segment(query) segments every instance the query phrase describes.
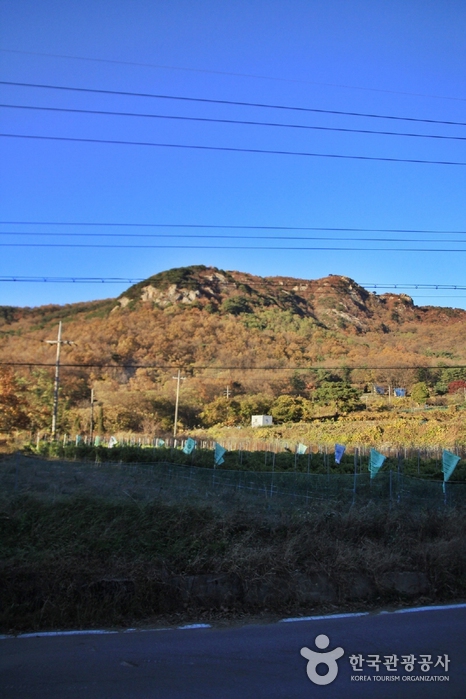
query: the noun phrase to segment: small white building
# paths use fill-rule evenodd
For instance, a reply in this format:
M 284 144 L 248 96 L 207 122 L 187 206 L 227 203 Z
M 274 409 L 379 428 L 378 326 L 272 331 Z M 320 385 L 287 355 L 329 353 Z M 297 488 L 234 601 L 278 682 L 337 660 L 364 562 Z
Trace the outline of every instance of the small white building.
M 251 426 L 254 427 L 271 426 L 273 421 L 272 416 L 268 415 L 253 415 L 251 419 Z

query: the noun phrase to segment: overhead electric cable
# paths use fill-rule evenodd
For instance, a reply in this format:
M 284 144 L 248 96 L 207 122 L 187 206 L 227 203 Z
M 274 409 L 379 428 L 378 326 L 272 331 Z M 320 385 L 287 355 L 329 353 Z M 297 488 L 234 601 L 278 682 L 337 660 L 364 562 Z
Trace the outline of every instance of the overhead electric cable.
M 384 289 L 401 289 L 399 288 L 414 290 L 420 289 L 443 290 L 451 289 L 454 290 L 466 290 L 466 286 L 457 285 L 435 284 L 415 284 L 411 283 L 405 284 L 398 283 L 394 284 L 372 283 L 365 283 L 361 282 L 361 286 L 365 288 Z
M 45 276 L 33 277 L 27 277 L 16 275 L 10 276 L 0 276 L 0 282 L 37 283 L 97 283 L 136 284 L 145 280 L 141 278 L 128 279 L 130 278 L 114 278 L 78 277 L 49 277 Z
M 252 102 L 183 96 L 147 93 L 89 88 L 33 83 L 28 83 L 12 81 L 0 81 L 0 85 L 45 89 L 83 93 L 100 94 L 171 100 L 177 101 L 252 107 L 311 113 L 317 113 L 391 120 L 449 125 L 466 126 L 466 122 L 409 117 L 405 117 L 394 115 L 387 115 L 315 108 Z
M 204 69 L 140 62 L 67 55 L 68 54 L 53 54 L 41 52 L 26 51 L 11 49 L 0 49 L 1 52 L 28 55 L 84 61 L 160 69 L 229 76 L 234 77 L 243 77 L 255 79 L 308 84 L 346 89 L 393 94 L 459 101 L 466 101 L 466 98 L 426 94 L 376 88 L 321 82 L 295 78 L 284 78 L 275 76 L 271 76 L 232 72 L 209 69 Z
M 404 252 L 466 252 L 466 248 L 461 249 L 411 248 L 383 248 L 337 247 L 273 246 L 233 246 L 211 245 L 145 245 L 123 244 L 95 244 L 73 243 L 0 243 L 0 247 L 16 247 L 27 248 L 31 247 L 48 248 L 62 248 L 115 249 L 207 249 L 230 250 L 290 250 L 288 251 L 312 250 L 353 251 Z
M 10 138 L 48 141 L 102 144 L 138 146 L 164 148 L 187 149 L 203 151 L 213 151 L 276 155 L 299 156 L 318 158 L 385 162 L 458 166 L 465 166 L 466 162 L 456 161 L 428 160 L 409 158 L 400 158 L 373 156 L 317 153 L 307 152 L 274 150 L 230 147 L 213 146 L 186 144 L 177 144 L 129 141 L 113 139 L 99 139 L 68 137 L 46 136 L 4 133 L 0 133 L 0 137 Z
M 141 223 L 99 222 L 33 221 L 0 221 L 0 225 L 26 225 L 69 226 L 98 227 L 134 227 L 208 229 L 260 230 L 318 231 L 343 232 L 368 232 L 395 233 L 466 234 L 466 230 L 416 229 L 377 228 L 345 227 L 299 226 L 278 226 L 256 225 L 197 224 L 191 223 L 186 224 L 160 223 Z
M 115 238 L 139 238 L 200 239 L 250 240 L 252 236 L 232 234 L 191 234 L 169 233 L 92 233 L 70 232 L 48 232 L 0 231 L 0 236 L 35 236 L 42 238 L 51 236 L 56 237 Z M 281 236 L 269 235 L 267 236 L 255 236 L 254 240 L 258 241 L 263 240 L 305 240 L 359 242 L 365 241 L 370 242 L 396 242 L 405 243 L 409 242 L 424 243 L 440 242 L 445 243 L 457 243 L 461 244 L 466 243 L 466 240 L 450 240 L 443 238 L 435 239 L 413 238 L 396 238 L 364 237 L 362 238 L 351 236 L 351 238 L 346 237 L 324 236 Z
M 49 284 L 58 283 L 89 284 L 136 284 L 146 280 L 140 279 L 116 279 L 94 278 L 72 278 L 32 277 L 10 276 L 11 277 L 0 276 L 0 283 L 45 283 Z M 466 295 L 458 294 L 436 294 L 432 295 L 416 294 L 416 299 L 420 299 L 431 298 L 435 299 L 442 298 L 466 298 Z M 323 290 L 321 294 L 328 294 L 328 290 Z M 466 287 L 458 287 L 459 290 L 463 289 L 466 290 Z M 365 286 L 366 290 L 373 287 Z M 291 287 L 280 287 L 285 289 Z M 315 297 L 316 293 L 314 290 L 313 294 Z M 401 286 L 400 288 L 406 288 Z
M 350 128 L 309 125 L 287 124 L 272 122 L 265 122 L 249 120 L 223 119 L 215 118 L 169 115 L 127 112 L 100 110 L 76 109 L 69 108 L 47 107 L 5 104 L 0 104 L 0 108 L 6 108 L 41 111 L 93 115 L 133 117 L 199 122 L 241 125 L 247 125 L 285 128 L 290 129 L 313 130 L 331 132 L 356 133 L 357 134 L 410 137 L 415 138 L 466 141 L 466 136 L 455 136 L 386 131 L 381 131 L 366 129 L 354 129 Z
M 45 275 L 33 277 L 28 277 L 16 275 L 0 276 L 0 282 L 26 282 L 49 283 L 103 283 L 134 284 L 149 281 L 148 278 L 126 278 L 104 277 L 50 277 Z M 412 284 L 394 283 L 390 284 L 354 282 L 365 289 L 394 289 L 399 290 L 403 289 L 416 290 L 466 290 L 466 286 L 442 284 Z M 287 283 L 265 277 L 263 282 L 255 282 L 252 280 L 246 280 L 239 279 L 235 282 L 226 282 L 222 281 L 222 286 L 228 285 L 233 286 L 247 283 L 247 285 L 252 287 L 256 286 L 265 287 L 273 285 L 277 286 L 281 289 L 294 289 L 310 284 L 315 280 L 299 280 Z M 326 287 L 322 293 L 328 293 L 329 291 Z
M 182 365 L 192 370 L 226 370 L 249 371 L 287 371 L 306 370 L 311 371 L 328 370 L 340 371 L 347 370 L 363 370 L 367 371 L 378 370 L 389 370 L 402 369 L 406 370 L 427 369 L 435 369 L 466 368 L 466 365 L 441 364 L 441 366 L 435 365 L 401 365 L 379 366 L 321 366 L 303 366 L 283 367 L 257 366 L 253 367 L 233 366 L 192 365 L 189 363 Z M 178 369 L 180 365 L 140 364 L 135 363 L 131 364 L 83 363 L 60 363 L 60 368 L 103 368 L 126 369 L 135 369 L 139 368 L 148 369 L 158 369 L 169 370 Z M 0 361 L 0 366 L 18 366 L 29 367 L 33 366 L 50 367 L 55 367 L 55 363 L 35 362 L 16 362 Z

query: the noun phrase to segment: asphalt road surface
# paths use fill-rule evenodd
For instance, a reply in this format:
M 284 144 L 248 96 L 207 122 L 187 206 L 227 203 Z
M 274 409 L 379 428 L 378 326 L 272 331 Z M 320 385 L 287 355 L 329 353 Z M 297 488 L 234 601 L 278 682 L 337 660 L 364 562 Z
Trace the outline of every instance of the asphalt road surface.
M 433 698 L 464 699 L 466 695 L 466 605 L 447 608 L 340 617 L 336 616 L 241 627 L 177 629 L 30 637 L 0 638 L 0 696 L 4 699 L 312 699 L 353 699 Z M 300 652 L 303 647 L 315 653 L 325 653 L 341 648 L 327 666 L 314 664 L 314 679 L 320 682 L 326 673 L 337 670 L 337 677 L 329 684 L 318 684 L 307 677 L 307 660 Z M 395 656 L 399 657 L 397 664 L 384 665 Z M 413 669 L 403 656 L 413 656 Z M 448 655 L 447 669 L 439 663 L 439 657 L 444 664 Z

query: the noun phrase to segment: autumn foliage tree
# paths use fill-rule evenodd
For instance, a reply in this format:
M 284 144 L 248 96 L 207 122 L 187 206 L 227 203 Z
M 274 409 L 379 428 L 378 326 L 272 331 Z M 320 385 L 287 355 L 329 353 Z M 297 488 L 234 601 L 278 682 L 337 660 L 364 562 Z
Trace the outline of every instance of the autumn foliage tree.
M 30 421 L 27 410 L 27 401 L 25 395 L 25 387 L 10 369 L 0 369 L 0 431 L 9 432 L 14 429 L 23 429 L 29 427 Z
M 453 381 L 448 384 L 448 394 L 452 394 L 465 391 L 464 392 L 466 393 L 466 381 L 462 380 L 456 380 L 458 381 Z

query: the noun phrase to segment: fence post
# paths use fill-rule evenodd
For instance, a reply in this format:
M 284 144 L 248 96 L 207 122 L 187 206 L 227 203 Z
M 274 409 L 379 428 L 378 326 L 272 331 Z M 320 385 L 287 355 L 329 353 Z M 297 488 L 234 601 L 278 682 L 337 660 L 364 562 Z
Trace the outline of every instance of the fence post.
M 399 449 L 398 452 L 397 457 L 398 455 L 397 464 L 397 498 L 398 502 L 400 501 L 401 487 L 400 488 L 401 467 L 401 452 Z
M 352 505 L 356 504 L 355 503 L 356 494 L 357 474 L 358 449 L 355 446 L 354 451 L 354 468 L 353 489 L 353 496 Z
M 16 452 L 15 457 L 15 481 L 14 490 L 17 491 L 18 487 L 18 468 L 19 456 L 19 452 Z
M 273 493 L 274 472 L 275 468 L 275 460 L 276 454 L 274 450 L 272 460 L 272 475 L 270 489 L 270 497 L 272 497 Z

